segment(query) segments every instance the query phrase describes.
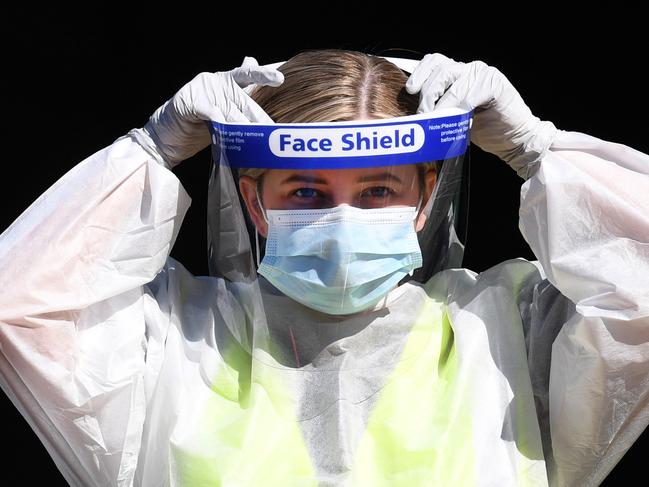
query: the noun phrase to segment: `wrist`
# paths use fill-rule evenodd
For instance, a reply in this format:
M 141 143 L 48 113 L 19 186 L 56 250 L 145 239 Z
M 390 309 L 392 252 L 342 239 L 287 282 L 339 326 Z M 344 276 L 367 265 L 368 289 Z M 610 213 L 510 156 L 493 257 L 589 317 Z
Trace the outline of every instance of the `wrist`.
M 519 176 L 525 180 L 529 179 L 537 170 L 539 164 L 551 146 L 558 132 L 556 127 L 551 121 L 543 121 L 535 117 L 535 122 L 528 132 L 529 136 L 520 141 L 517 151 L 509 156 L 505 162 L 516 171 Z
M 143 128 L 136 128 L 129 131 L 128 135 L 137 143 L 153 158 L 161 165 L 171 170 L 176 165 L 165 157 L 159 146 L 155 141 L 156 137 L 154 132 L 150 128 L 147 123 Z

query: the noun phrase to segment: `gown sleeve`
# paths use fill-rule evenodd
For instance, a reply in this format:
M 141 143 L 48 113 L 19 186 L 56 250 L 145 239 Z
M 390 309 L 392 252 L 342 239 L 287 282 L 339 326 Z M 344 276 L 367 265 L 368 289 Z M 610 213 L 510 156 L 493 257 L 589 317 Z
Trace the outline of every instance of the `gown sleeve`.
M 531 178 L 521 188 L 520 230 L 539 261 L 547 278 L 536 287 L 525 321 L 532 326 L 527 332 L 529 363 L 532 380 L 545 375 L 541 369 L 547 368 L 546 412 L 551 440 L 551 458 L 546 458 L 551 485 L 567 486 L 600 484 L 649 423 L 649 156 L 624 145 L 603 140 L 578 132 L 559 131 L 558 136 Z M 548 364 L 537 358 L 551 357 Z
M 149 156 L 131 137 L 125 136 L 76 165 L 34 202 L 0 237 L 0 385 L 42 441 L 68 483 L 83 486 L 131 485 L 136 467 L 146 407 L 145 371 L 147 346 L 147 310 L 155 306 L 146 286 L 164 266 L 190 201 L 176 176 Z

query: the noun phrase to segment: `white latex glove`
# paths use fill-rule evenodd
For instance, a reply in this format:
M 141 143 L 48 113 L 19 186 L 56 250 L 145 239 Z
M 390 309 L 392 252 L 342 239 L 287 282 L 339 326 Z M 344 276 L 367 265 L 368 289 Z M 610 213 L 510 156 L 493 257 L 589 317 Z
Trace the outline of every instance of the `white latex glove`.
M 474 110 L 474 118 L 471 130 L 471 141 L 484 150 L 494 154 L 506 162 L 522 177 L 526 179 L 533 174 L 532 169 L 541 159 L 552 143 L 557 133 L 557 129 L 552 122 L 542 121 L 534 115 L 510 82 L 499 70 L 481 61 L 473 61 L 468 63 L 458 62 L 439 53 L 426 55 L 413 71 L 406 84 L 406 90 L 412 94 L 420 92 L 420 104 L 417 113 L 428 112 L 448 107 L 457 107 Z
M 253 57 L 245 57 L 241 66 L 226 72 L 202 72 L 186 84 L 170 99 L 155 111 L 143 128 L 131 130 L 129 134 L 152 155 L 160 162 L 171 168 L 211 144 L 207 121 L 250 122 L 272 123 L 272 121 L 259 105 L 242 90 L 252 84 L 278 86 L 284 81 L 283 73 L 274 68 L 260 66 Z

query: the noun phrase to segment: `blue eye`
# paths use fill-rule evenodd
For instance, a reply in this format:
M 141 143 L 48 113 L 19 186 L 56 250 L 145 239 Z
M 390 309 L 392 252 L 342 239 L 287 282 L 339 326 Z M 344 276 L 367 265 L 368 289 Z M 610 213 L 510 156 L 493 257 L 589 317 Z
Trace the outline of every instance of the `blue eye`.
M 368 189 L 364 192 L 364 196 L 372 197 L 377 198 L 385 198 L 394 193 L 390 188 L 386 187 L 373 187 Z
M 302 198 L 308 199 L 315 198 L 319 196 L 319 192 L 313 188 L 309 188 L 308 187 L 304 188 L 300 188 L 295 191 L 294 192 L 295 196 Z

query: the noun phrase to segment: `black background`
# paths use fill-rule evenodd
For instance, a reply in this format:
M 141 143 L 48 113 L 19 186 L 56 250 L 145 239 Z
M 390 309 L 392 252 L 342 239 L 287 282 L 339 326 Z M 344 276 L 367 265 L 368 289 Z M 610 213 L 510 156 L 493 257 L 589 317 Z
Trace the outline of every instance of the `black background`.
M 459 61 L 481 60 L 499 68 L 517 88 L 534 113 L 564 130 L 575 130 L 649 152 L 645 111 L 648 105 L 643 62 L 647 57 L 641 44 L 608 37 L 605 49 L 592 38 L 580 38 L 551 45 L 545 42 L 539 48 L 521 47 L 515 42 L 487 44 L 483 41 L 458 43 L 457 37 L 432 36 L 424 42 L 405 35 L 393 41 L 342 42 L 338 41 L 271 43 L 265 40 L 245 45 L 237 36 L 220 38 L 212 32 L 194 36 L 181 35 L 172 29 L 175 19 L 171 16 L 164 22 L 141 23 L 138 30 L 115 21 L 62 22 L 60 17 L 17 13 L 14 24 L 8 27 L 9 41 L 4 45 L 5 90 L 3 102 L 5 126 L 3 140 L 5 169 L 0 204 L 0 231 L 6 229 L 41 193 L 73 166 L 133 128 L 142 126 L 157 107 L 199 72 L 227 70 L 239 65 L 245 55 L 256 57 L 260 64 L 282 61 L 305 49 L 332 47 L 353 49 L 375 54 L 420 58 L 428 52 L 440 52 Z M 535 258 L 518 231 L 517 215 L 521 180 L 499 159 L 471 146 L 471 196 L 468 239 L 464 266 L 478 272 L 511 257 Z M 47 486 L 66 485 L 39 441 L 6 397 L 0 393 L 0 407 L 6 450 L 0 458 L 3 485 L 37 485 L 45 477 Z M 210 160 L 209 151 L 203 151 L 174 170 L 194 200 L 172 254 L 195 274 L 206 274 L 205 200 Z M 649 441 L 644 433 L 602 485 L 620 485 L 623 475 L 641 471 L 641 456 Z

